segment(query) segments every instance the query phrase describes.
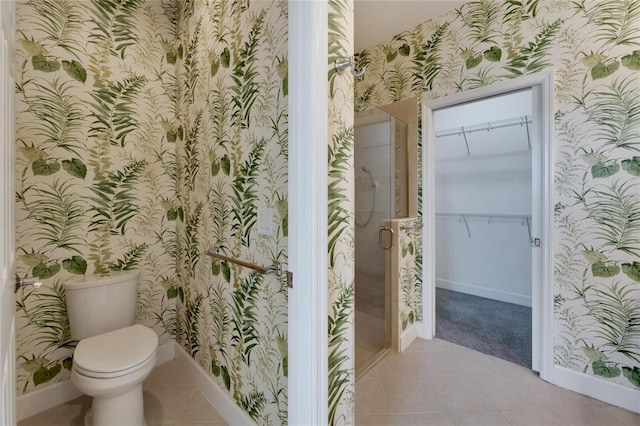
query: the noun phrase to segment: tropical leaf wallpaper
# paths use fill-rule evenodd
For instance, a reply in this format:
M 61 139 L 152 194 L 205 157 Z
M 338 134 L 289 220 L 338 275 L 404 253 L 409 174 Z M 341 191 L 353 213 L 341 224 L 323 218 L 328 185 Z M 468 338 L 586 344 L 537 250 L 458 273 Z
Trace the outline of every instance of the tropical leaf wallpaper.
M 26 289 L 17 293 L 18 351 L 18 394 L 68 378 L 73 347 L 66 317 L 63 282 L 76 275 L 93 274 L 115 269 L 142 269 L 138 308 L 138 320 L 154 328 L 164 341 L 175 338 L 252 419 L 261 424 L 284 424 L 287 417 L 287 300 L 285 276 L 261 275 L 206 256 L 205 251 L 217 244 L 224 254 L 265 265 L 287 261 L 287 1 L 92 0 L 30 0 L 17 4 L 16 96 L 17 159 L 16 196 L 18 274 L 40 276 L 46 284 L 38 290 Z M 273 218 L 273 234 L 260 236 L 256 230 L 259 210 Z
M 368 65 L 364 80 L 356 82 L 356 101 L 379 106 L 414 96 L 436 98 L 551 68 L 555 70 L 554 170 L 555 174 L 554 356 L 556 364 L 631 388 L 640 388 L 640 75 L 640 0 L 568 1 L 471 1 L 456 10 L 399 34 L 387 42 L 359 53 L 359 65 Z
M 17 292 L 17 378 L 18 396 L 39 386 L 69 378 L 73 346 L 67 320 L 62 284 L 73 276 L 99 273 L 114 269 L 140 268 L 142 272 L 138 305 L 138 320 L 156 329 L 162 342 L 174 337 L 176 330 L 175 302 L 166 292 L 176 281 L 176 220 L 161 207 L 175 201 L 177 162 L 175 148 L 163 126 L 176 120 L 176 67 L 166 61 L 162 38 L 176 32 L 161 3 L 136 1 L 107 2 L 33 0 L 17 3 L 15 71 L 16 137 L 16 221 L 17 273 L 21 276 L 38 276 L 45 282 L 41 289 L 26 288 Z
M 260 424 L 287 423 L 287 296 L 284 276 L 260 275 L 208 257 L 204 252 L 216 243 L 225 254 L 265 265 L 287 261 L 287 1 L 232 0 L 30 0 L 17 3 L 16 102 L 16 198 L 18 274 L 40 276 L 46 284 L 37 292 L 28 288 L 17 292 L 18 395 L 68 378 L 73 347 L 67 323 L 62 284 L 73 276 L 140 267 L 139 320 L 155 329 L 164 341 L 175 338 L 241 407 Z M 354 416 L 353 325 L 353 99 L 380 106 L 426 92 L 432 99 L 552 67 L 556 71 L 555 363 L 633 388 L 640 387 L 640 272 L 639 100 L 640 36 L 637 31 L 639 0 L 474 2 L 403 33 L 384 44 L 359 54 L 359 63 L 369 65 L 364 80 L 354 83 L 350 75 L 338 76 L 331 66 L 336 58 L 347 56 L 353 51 L 353 1 L 329 1 L 329 247 L 329 423 L 352 424 Z M 273 234 L 257 233 L 258 211 L 273 217 Z M 419 281 L 407 290 L 407 306 L 418 304 Z M 421 256 L 413 247 L 417 266 Z
M 395 243 L 386 253 L 386 261 L 388 269 L 387 280 L 391 279 L 392 284 L 390 297 L 391 313 L 390 323 L 391 327 L 390 335 L 391 343 L 390 347 L 394 350 L 403 351 L 412 341 L 410 337 L 416 334 L 405 334 L 413 324 L 422 322 L 422 260 L 421 256 L 422 238 L 422 218 L 400 218 L 385 221 L 384 225 L 392 230 Z
M 394 221 L 398 228 L 396 233 L 399 244 L 395 250 L 397 257 L 392 261 L 397 262 L 398 273 L 398 311 L 398 324 L 392 325 L 398 328 L 399 336 L 414 323 L 422 321 L 422 264 L 421 253 L 422 241 L 420 228 L 421 219 L 399 219 Z
M 332 425 L 342 425 L 353 424 L 355 413 L 355 372 L 354 368 L 355 348 L 354 334 L 355 274 L 354 264 L 355 254 L 355 225 L 353 212 L 355 208 L 354 177 L 354 82 L 350 72 L 339 76 L 333 66 L 336 59 L 350 56 L 353 51 L 353 4 L 351 0 L 329 0 L 328 5 L 329 12 L 328 21 L 328 47 L 329 109 L 328 114 L 329 130 L 328 163 L 328 243 L 328 293 L 329 357 L 328 422 Z
M 177 38 L 167 41 L 176 64 L 179 102 L 176 121 L 171 124 L 171 129 L 177 129 L 176 139 L 179 218 L 177 222 L 177 281 L 173 295 L 177 294 L 178 341 L 257 424 L 287 424 L 287 288 L 285 275 L 262 274 L 205 256 L 205 251 L 217 244 L 224 255 L 262 265 L 287 262 L 287 164 L 288 148 L 287 85 L 287 1 L 258 2 L 209 0 L 196 2 L 176 2 L 171 17 L 178 29 Z M 260 209 L 271 209 L 273 235 L 261 235 L 256 228 Z

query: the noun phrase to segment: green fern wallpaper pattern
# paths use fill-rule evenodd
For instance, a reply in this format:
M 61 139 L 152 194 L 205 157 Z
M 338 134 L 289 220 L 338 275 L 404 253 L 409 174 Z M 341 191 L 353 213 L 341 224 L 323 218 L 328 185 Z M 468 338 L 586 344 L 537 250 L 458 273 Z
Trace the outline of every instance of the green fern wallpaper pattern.
M 176 53 L 179 105 L 176 122 L 171 126 L 178 129 L 176 138 L 179 220 L 177 224 L 177 246 L 178 268 L 175 292 L 178 299 L 178 342 L 219 384 L 253 420 L 260 424 L 287 424 L 287 289 L 285 275 L 265 275 L 205 256 L 205 251 L 217 244 L 225 255 L 263 265 L 287 262 L 287 157 L 288 153 L 287 122 L 287 1 L 258 2 L 209 0 L 196 2 L 179 2 L 171 14 L 179 33 L 170 46 Z M 257 232 L 258 209 L 273 209 L 273 235 L 262 235 Z
M 349 72 L 339 76 L 331 65 L 338 59 L 348 57 L 353 51 L 353 2 L 349 0 L 330 0 L 328 4 L 329 13 L 328 20 L 329 105 L 328 118 L 329 127 L 328 166 L 328 268 L 328 295 L 329 355 L 328 422 L 332 425 L 342 425 L 353 424 L 355 412 L 354 327 L 355 280 L 354 263 L 355 250 L 354 193 L 353 180 L 354 170 L 354 104 L 353 97 L 354 89 L 353 78 Z
M 19 275 L 39 275 L 46 283 L 40 290 L 22 289 L 17 296 L 19 395 L 38 386 L 68 379 L 74 343 L 69 335 L 62 283 L 75 275 L 92 274 L 114 269 L 140 268 L 142 272 L 138 306 L 138 320 L 154 328 L 165 341 L 173 337 L 221 385 L 247 414 L 261 424 L 286 424 L 287 329 L 286 283 L 284 277 L 251 273 L 224 262 L 213 261 L 204 252 L 217 243 L 225 254 L 266 265 L 287 259 L 287 3 L 283 1 L 158 1 L 130 0 L 58 1 L 32 0 L 18 4 L 16 70 L 17 181 L 16 200 Z M 255 227 L 259 208 L 272 209 L 274 235 L 258 235 Z
M 359 66 L 368 66 L 364 81 L 356 82 L 356 102 L 382 105 L 413 96 L 436 98 L 551 68 L 555 69 L 554 171 L 555 175 L 554 356 L 555 364 L 633 388 L 640 388 L 640 179 L 640 31 L 640 0 L 564 1 L 542 0 L 510 1 L 471 1 L 456 10 L 399 34 L 388 42 L 359 53 Z
M 38 293 L 23 289 L 18 295 L 18 393 L 68 377 L 72 349 L 60 285 L 72 275 L 136 267 L 143 269 L 138 316 L 166 337 L 175 336 L 190 354 L 225 387 L 248 414 L 268 425 L 286 419 L 286 292 L 282 278 L 258 276 L 206 258 L 204 251 L 216 240 L 226 253 L 267 264 L 286 260 L 286 2 L 188 1 L 32 1 L 18 3 L 18 50 L 16 54 L 18 273 L 44 277 L 46 286 Z M 637 97 L 638 39 L 632 25 L 640 7 L 637 2 L 527 2 L 477 2 L 401 35 L 376 50 L 361 53 L 360 62 L 369 62 L 368 78 L 378 74 L 381 81 L 358 83 L 357 98 L 381 105 L 429 89 L 434 98 L 555 65 L 557 78 L 556 151 L 556 237 L 556 363 L 638 387 L 638 270 Z M 351 423 L 353 418 L 353 243 L 349 175 L 352 171 L 353 122 L 353 82 L 330 71 L 329 214 L 330 311 L 330 423 Z M 330 1 L 329 62 L 350 52 L 351 1 Z M 275 236 L 261 236 L 254 232 L 257 208 L 275 209 Z
M 160 2 L 44 1 L 17 2 L 17 49 L 15 57 L 16 93 L 16 204 L 17 272 L 22 276 L 39 276 L 45 283 L 39 290 L 28 288 L 17 292 L 17 378 L 18 394 L 29 392 L 37 386 L 68 379 L 73 346 L 67 322 L 62 284 L 72 276 L 99 273 L 114 269 L 140 268 L 142 272 L 139 292 L 138 319 L 156 330 L 164 342 L 176 333 L 175 304 L 165 292 L 176 280 L 176 247 L 175 218 L 158 205 L 173 202 L 176 196 L 175 174 L 176 162 L 174 143 L 163 126 L 175 121 L 175 96 L 168 88 L 175 85 L 175 67 L 166 61 L 163 37 L 174 32 Z
M 399 287 L 398 296 L 398 324 L 394 324 L 400 334 L 409 328 L 412 324 L 422 321 L 422 266 L 421 251 L 422 241 L 420 229 L 421 219 L 399 219 L 398 222 L 398 256 L 396 260 L 398 267 L 398 283 Z

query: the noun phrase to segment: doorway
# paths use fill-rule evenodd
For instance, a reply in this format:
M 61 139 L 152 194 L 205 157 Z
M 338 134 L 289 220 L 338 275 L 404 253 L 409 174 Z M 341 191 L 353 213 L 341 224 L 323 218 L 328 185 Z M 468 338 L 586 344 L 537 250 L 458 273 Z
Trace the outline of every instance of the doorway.
M 519 226 L 525 238 L 528 263 L 531 267 L 527 279 L 530 296 L 523 295 L 517 300 L 522 301 L 529 297 L 531 302 L 531 369 L 540 372 L 543 378 L 552 369 L 552 294 L 551 289 L 552 275 L 552 172 L 553 74 L 548 72 L 528 76 L 435 100 L 423 102 L 423 153 L 422 157 L 424 198 L 423 210 L 424 226 L 423 243 L 424 257 L 423 280 L 423 326 L 420 332 L 421 337 L 430 339 L 438 335 L 436 296 L 438 284 L 438 264 L 442 267 L 448 262 L 457 262 L 458 267 L 464 264 L 449 253 L 438 253 L 437 235 L 447 228 L 456 227 L 457 239 L 470 238 L 475 234 L 484 238 L 492 232 L 497 235 L 496 226 Z M 529 136 L 525 152 L 531 147 L 529 160 L 520 159 L 521 168 L 524 160 L 530 165 L 530 186 L 524 197 L 519 195 L 520 203 L 531 213 L 506 212 L 507 202 L 499 199 L 504 192 L 494 195 L 488 200 L 478 200 L 483 196 L 477 190 L 467 188 L 467 195 L 438 194 L 438 169 L 442 174 L 442 164 L 438 166 L 437 132 L 456 126 L 438 125 L 437 116 L 446 110 L 459 106 L 469 107 L 475 102 L 492 99 L 496 102 L 501 99 L 514 100 L 505 95 L 530 93 L 531 120 L 528 124 Z M 470 124 L 460 125 L 458 131 L 462 137 L 462 145 L 457 153 L 451 152 L 450 156 L 461 155 L 463 161 L 472 162 L 469 158 L 472 154 L 469 142 L 473 136 L 466 131 L 474 128 Z M 496 153 L 484 152 L 476 143 L 474 151 L 484 156 L 483 162 L 495 162 Z M 486 125 L 494 119 L 478 119 L 480 112 L 466 115 L 476 117 L 476 124 Z M 463 289 L 456 280 L 461 279 L 459 274 L 453 277 L 450 290 Z M 507 148 L 498 146 L 498 153 L 505 158 L 510 155 Z M 506 102 L 503 109 L 510 111 L 514 110 L 512 103 Z M 525 207 L 522 201 L 527 196 L 531 204 Z M 485 112 L 492 112 L 497 107 L 485 108 Z M 505 163 L 513 167 L 514 159 Z M 467 165 L 470 170 L 478 165 Z M 440 207 L 449 211 L 437 211 Z M 481 239 L 478 246 L 485 242 Z
M 434 110 L 435 206 L 436 337 L 463 346 L 530 368 L 532 351 L 531 279 L 533 240 L 531 232 L 532 206 L 536 203 L 532 198 L 534 173 L 532 166 L 533 145 L 539 142 L 531 139 L 533 91 L 529 89 Z

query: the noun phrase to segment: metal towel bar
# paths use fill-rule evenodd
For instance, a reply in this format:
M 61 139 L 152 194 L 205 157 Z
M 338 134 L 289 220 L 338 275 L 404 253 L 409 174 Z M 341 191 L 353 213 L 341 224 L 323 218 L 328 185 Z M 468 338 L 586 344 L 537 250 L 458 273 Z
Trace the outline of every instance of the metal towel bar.
M 254 270 L 263 274 L 267 274 L 280 275 L 282 272 L 282 267 L 280 263 L 276 262 L 272 265 L 268 267 L 265 267 L 226 256 L 220 253 L 220 246 L 215 246 L 215 247 L 206 251 L 206 254 L 214 258 L 232 263 Z

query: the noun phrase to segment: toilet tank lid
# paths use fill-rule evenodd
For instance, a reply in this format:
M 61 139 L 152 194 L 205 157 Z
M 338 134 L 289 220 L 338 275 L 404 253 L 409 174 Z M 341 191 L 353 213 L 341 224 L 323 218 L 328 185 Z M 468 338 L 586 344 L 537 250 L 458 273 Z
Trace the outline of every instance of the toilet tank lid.
M 65 289 L 69 289 L 88 288 L 100 285 L 110 284 L 120 282 L 131 279 L 137 279 L 140 273 L 140 270 L 120 270 L 118 271 L 111 271 L 107 273 L 74 277 L 64 283 Z

